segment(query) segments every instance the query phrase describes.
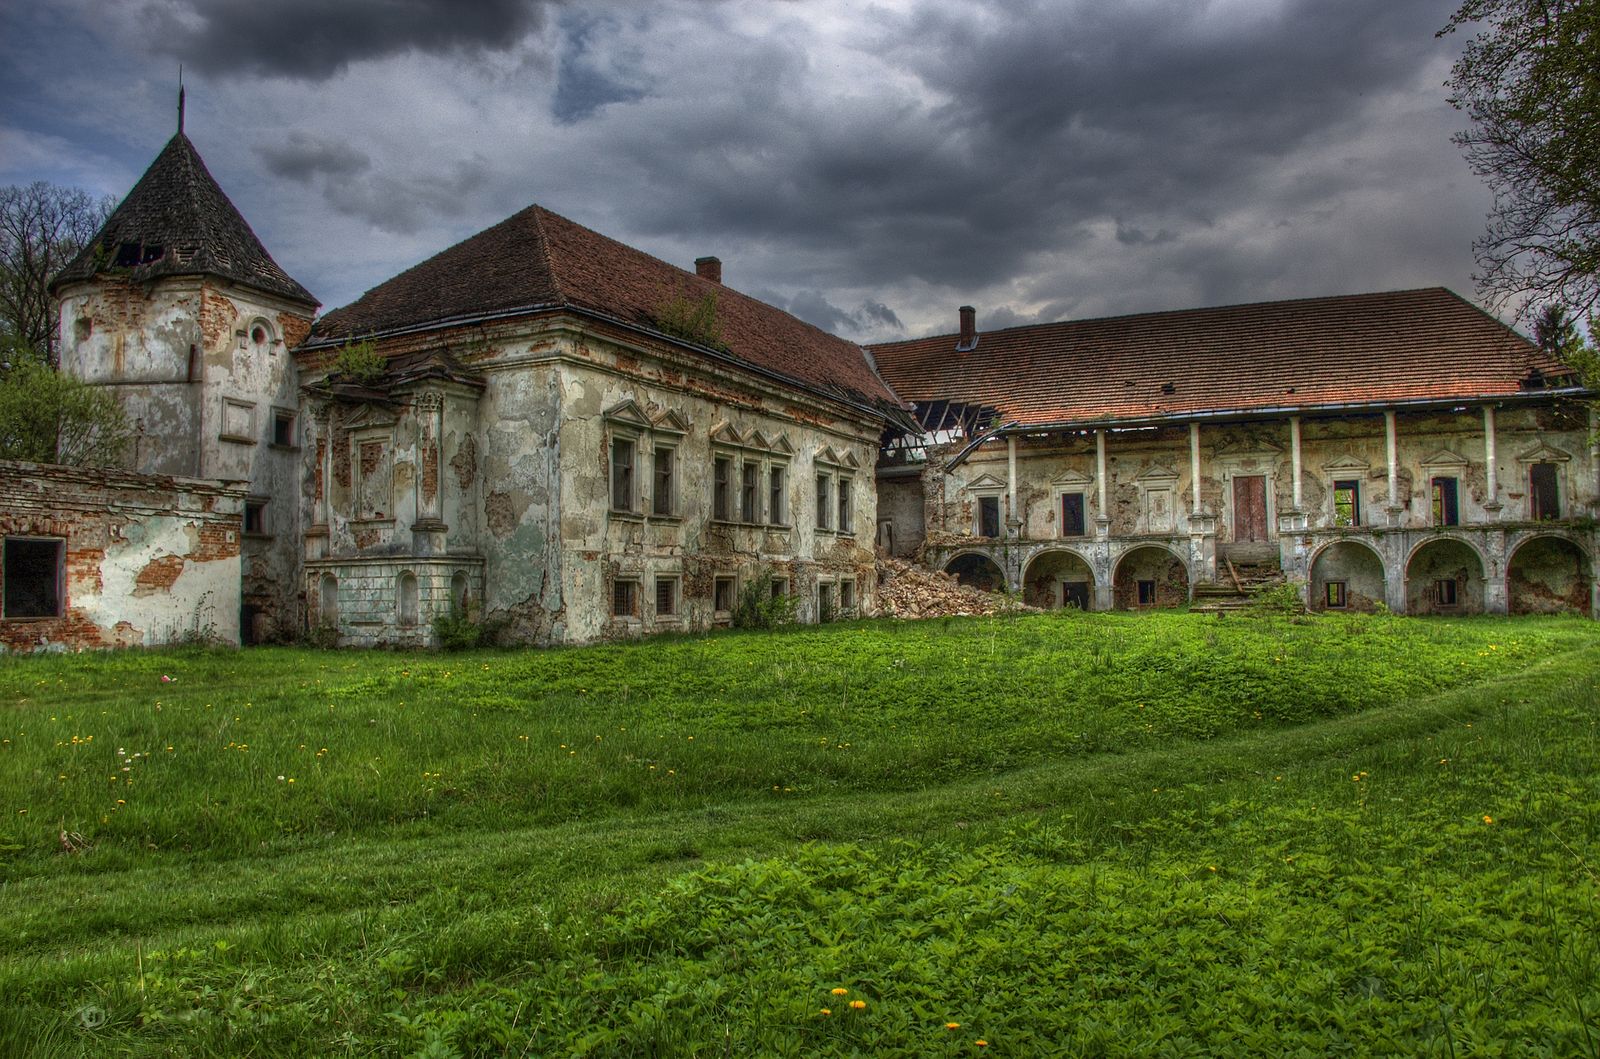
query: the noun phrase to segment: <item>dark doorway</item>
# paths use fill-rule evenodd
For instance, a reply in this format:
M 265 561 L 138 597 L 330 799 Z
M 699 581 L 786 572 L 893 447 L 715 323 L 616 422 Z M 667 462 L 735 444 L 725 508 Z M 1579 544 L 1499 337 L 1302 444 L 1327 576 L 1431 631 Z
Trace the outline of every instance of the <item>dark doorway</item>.
M 1234 541 L 1263 541 L 1268 540 L 1265 479 L 1261 474 L 1233 477 L 1234 523 Z
M 1085 611 L 1089 610 L 1089 583 L 1084 581 L 1072 581 L 1062 583 L 1062 606 L 1069 608 L 1074 608 Z
M 1530 475 L 1532 518 L 1536 521 L 1555 520 L 1561 518 L 1556 465 L 1552 463 L 1534 463 L 1530 469 Z

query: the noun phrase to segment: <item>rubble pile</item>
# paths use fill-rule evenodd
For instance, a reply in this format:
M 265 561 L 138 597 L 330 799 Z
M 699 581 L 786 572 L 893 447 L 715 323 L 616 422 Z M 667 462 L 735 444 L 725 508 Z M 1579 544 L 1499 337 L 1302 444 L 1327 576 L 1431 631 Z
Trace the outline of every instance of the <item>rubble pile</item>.
M 898 559 L 880 556 L 877 563 L 878 580 L 877 599 L 880 610 L 885 616 L 914 619 L 959 616 L 985 616 L 997 613 L 1035 609 L 1022 606 L 1002 595 L 960 585 L 952 574 L 928 570 Z

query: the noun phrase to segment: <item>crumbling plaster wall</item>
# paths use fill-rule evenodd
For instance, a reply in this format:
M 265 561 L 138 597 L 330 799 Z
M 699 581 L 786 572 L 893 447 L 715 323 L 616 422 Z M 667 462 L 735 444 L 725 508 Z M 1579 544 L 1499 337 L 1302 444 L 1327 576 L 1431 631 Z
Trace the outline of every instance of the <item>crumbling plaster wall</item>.
M 559 437 L 561 584 L 565 639 L 578 642 L 661 631 L 706 629 L 718 621 L 713 596 L 715 577 L 788 579 L 801 621 L 817 621 L 818 584 L 853 581 L 859 609 L 870 609 L 876 586 L 873 541 L 877 516 L 873 469 L 882 424 L 862 413 L 786 389 L 757 382 L 744 374 L 666 348 L 630 346 L 604 335 L 587 334 L 574 339 L 560 379 L 562 418 Z M 758 490 L 763 525 L 712 520 L 714 452 L 732 455 L 736 473 L 746 459 L 763 468 Z M 609 439 L 618 432 L 639 438 L 637 513 L 611 511 Z M 652 450 L 658 442 L 676 446 L 676 494 L 671 516 L 651 513 Z M 819 469 L 834 477 L 833 505 L 841 476 L 849 482 L 852 533 L 838 532 L 836 505 L 825 530 L 817 526 L 815 483 Z M 767 526 L 768 467 L 785 467 L 785 526 Z M 640 585 L 638 616 L 617 619 L 611 615 L 612 587 L 619 577 Z M 677 615 L 656 614 L 654 584 L 657 578 L 678 579 Z M 817 462 L 829 454 L 838 462 L 827 467 Z M 642 415 L 647 426 L 634 422 L 632 408 Z
M 151 646 L 196 638 L 238 644 L 241 559 L 239 525 L 244 492 L 221 483 L 119 471 L 9 462 L 0 464 L 0 535 L 60 539 L 65 542 L 63 615 L 56 617 L 0 620 L 0 645 L 25 650 L 54 645 L 70 648 Z
M 243 599 L 257 611 L 265 636 L 287 635 L 300 626 L 300 601 L 297 594 L 301 507 L 298 501 L 298 393 L 296 365 L 288 351 L 308 335 L 311 318 L 307 308 L 210 277 L 172 277 L 145 284 L 105 274 L 63 290 L 59 302 L 63 370 L 116 393 L 135 431 L 129 466 L 139 472 L 241 481 L 251 502 L 265 505 L 264 529 L 242 541 Z M 288 444 L 274 444 L 274 412 L 296 417 Z

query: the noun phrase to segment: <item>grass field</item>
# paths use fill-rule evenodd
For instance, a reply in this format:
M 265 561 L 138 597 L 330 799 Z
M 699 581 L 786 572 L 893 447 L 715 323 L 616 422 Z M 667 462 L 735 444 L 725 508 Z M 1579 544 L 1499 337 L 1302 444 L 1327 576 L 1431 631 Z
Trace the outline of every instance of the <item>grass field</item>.
M 1600 626 L 1561 619 L 1243 618 L 1076 614 L 837 626 L 572 650 L 426 655 L 268 650 L 0 658 L 0 1055 L 504 1055 L 1375 1054 L 1600 1054 Z

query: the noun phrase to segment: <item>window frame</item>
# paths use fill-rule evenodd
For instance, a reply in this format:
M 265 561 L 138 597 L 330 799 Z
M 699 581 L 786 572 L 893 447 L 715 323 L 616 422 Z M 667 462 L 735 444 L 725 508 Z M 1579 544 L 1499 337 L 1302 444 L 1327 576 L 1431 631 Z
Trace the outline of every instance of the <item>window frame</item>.
M 761 499 L 762 485 L 761 461 L 746 454 L 739 462 L 738 485 L 738 508 L 739 522 L 745 525 L 762 525 Z
M 6 534 L 0 541 L 0 578 L 4 583 L 0 599 L 0 619 L 11 621 L 29 621 L 59 619 L 66 615 L 69 607 L 66 571 L 67 541 L 65 537 L 42 534 Z M 55 607 L 55 613 L 12 614 L 12 586 L 16 575 L 8 572 L 12 564 L 11 551 L 13 543 L 30 544 L 51 544 L 55 545 L 53 594 Z
M 854 536 L 854 516 L 855 508 L 853 492 L 854 486 L 854 477 L 841 473 L 836 476 L 837 512 L 835 532 L 840 535 Z
M 653 586 L 654 619 L 658 622 L 681 623 L 683 619 L 681 589 L 681 578 L 676 574 L 659 574 L 654 575 Z M 664 611 L 661 607 L 664 589 L 667 594 L 668 607 Z
M 856 616 L 858 605 L 857 581 L 853 578 L 840 578 L 838 582 L 838 597 L 839 617 L 843 620 L 847 620 Z
M 988 540 L 999 540 L 1002 534 L 1003 524 L 1001 508 L 1001 495 L 997 492 L 986 492 L 975 495 L 973 536 Z M 985 508 L 992 506 L 994 514 L 994 530 L 993 534 L 983 532 L 986 526 Z
M 1430 593 L 1434 605 L 1440 607 L 1456 607 L 1460 605 L 1458 586 L 1454 578 L 1435 578 Z
M 814 502 L 816 509 L 814 522 L 816 531 L 832 533 L 833 484 L 834 476 L 830 470 L 818 469 L 815 473 L 815 485 Z
M 1348 583 L 1346 580 L 1329 580 L 1324 583 L 1324 606 L 1328 609 L 1349 609 Z
M 1136 584 L 1136 593 L 1137 607 L 1153 607 L 1157 605 L 1159 596 L 1158 582 L 1154 579 L 1137 579 Z
M 1330 493 L 1332 508 L 1331 525 L 1336 528 L 1358 528 L 1363 525 L 1362 516 L 1361 480 L 1356 478 L 1332 479 Z M 1340 494 L 1345 492 L 1350 493 L 1350 521 L 1341 521 L 1340 512 Z
M 1452 475 L 1430 475 L 1430 524 L 1435 527 L 1460 526 L 1459 477 Z
M 767 497 L 767 525 L 779 528 L 789 528 L 788 475 L 788 461 L 769 459 L 766 465 Z
M 712 609 L 714 618 L 719 620 L 730 619 L 738 604 L 738 579 L 736 575 L 714 575 L 713 582 Z M 728 594 L 726 607 L 719 606 L 719 594 L 725 584 Z
M 736 463 L 734 453 L 727 451 L 714 451 L 712 455 L 712 492 L 711 521 L 730 523 L 734 522 L 734 471 Z
M 270 538 L 272 534 L 269 510 L 269 498 L 264 496 L 252 496 L 245 499 L 241 515 L 241 532 L 243 536 L 255 538 Z M 252 526 L 251 514 L 253 510 L 257 514 L 256 524 Z
M 630 622 L 640 622 L 640 604 L 642 593 L 642 580 L 636 576 L 617 576 L 611 580 L 608 610 L 611 619 Z M 618 605 L 625 594 L 627 599 L 627 609 L 619 610 Z
M 1088 536 L 1088 516 L 1087 491 L 1079 489 L 1063 490 L 1057 494 L 1058 521 L 1058 536 L 1065 539 L 1076 539 Z M 1077 497 L 1078 507 L 1078 529 L 1074 532 L 1068 532 L 1067 505 L 1069 498 Z
M 298 415 L 293 409 L 273 406 L 271 417 L 269 447 L 281 450 L 295 450 L 298 446 L 297 439 Z M 280 429 L 281 424 L 288 424 L 282 433 L 285 440 L 280 440 Z
M 639 435 L 634 432 L 613 429 L 610 436 L 608 450 L 608 505 L 611 514 L 637 516 L 642 514 L 639 503 L 638 474 Z M 618 454 L 626 450 L 628 458 L 625 464 L 619 464 Z M 625 479 L 619 482 L 619 466 L 625 473 Z
M 678 446 L 676 442 L 668 442 L 652 438 L 651 452 L 652 458 L 649 515 L 656 518 L 676 518 L 679 513 L 678 464 Z M 665 454 L 665 487 L 663 490 L 663 454 Z
M 1558 463 L 1546 460 L 1533 462 L 1528 465 L 1528 513 L 1530 521 L 1557 521 L 1561 519 L 1561 468 Z M 1544 509 L 1540 486 L 1534 475 L 1548 468 L 1548 483 L 1552 508 L 1549 512 Z

